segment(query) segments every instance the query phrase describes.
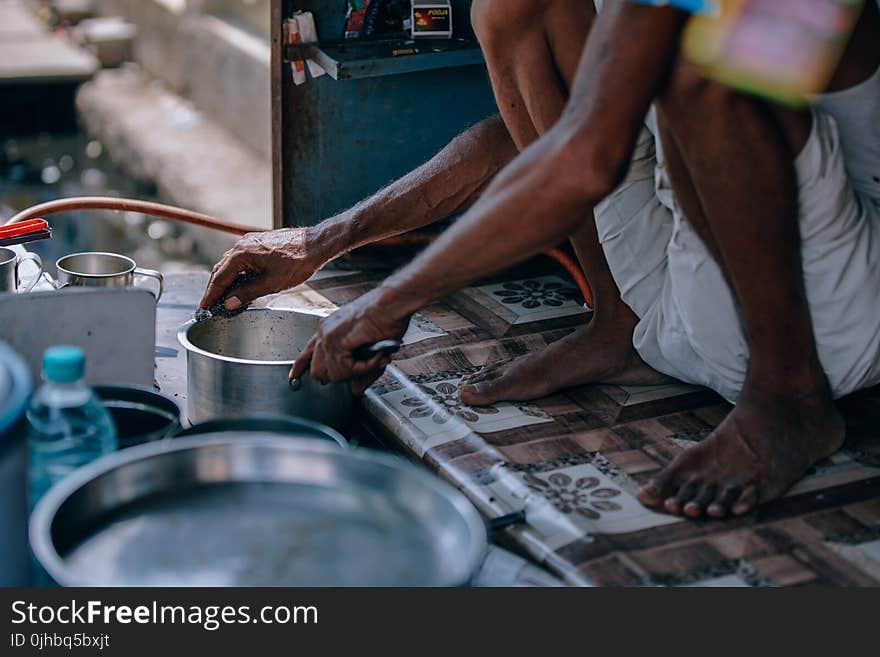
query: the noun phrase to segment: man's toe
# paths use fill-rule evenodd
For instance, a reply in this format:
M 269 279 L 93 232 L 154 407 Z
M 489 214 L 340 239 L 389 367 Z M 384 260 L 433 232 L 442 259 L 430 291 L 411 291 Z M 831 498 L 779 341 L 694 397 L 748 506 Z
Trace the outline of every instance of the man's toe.
M 690 517 L 695 518 L 702 517 L 708 506 L 715 497 L 716 487 L 714 483 L 707 483 L 702 486 L 694 498 L 685 504 L 684 509 L 684 513 Z
M 486 380 L 477 382 L 464 384 L 459 388 L 459 399 L 466 404 L 473 406 L 487 406 L 499 400 L 503 394 L 503 387 L 498 385 L 498 380 Z
M 758 490 L 756 485 L 748 485 L 742 492 L 736 501 L 732 504 L 731 511 L 733 515 L 740 516 L 750 512 L 756 505 L 758 501 Z
M 666 499 L 664 503 L 664 507 L 667 512 L 677 515 L 681 514 L 686 504 L 694 498 L 699 489 L 699 483 L 692 478 L 685 480 L 683 485 L 679 487 L 677 492 Z
M 741 494 L 742 488 L 738 485 L 726 485 L 710 504 L 707 510 L 708 515 L 717 518 L 723 518 L 728 514 L 732 506 Z
M 637 500 L 644 505 L 654 507 L 662 505 L 666 499 L 674 492 L 675 472 L 671 467 L 668 467 L 654 477 L 637 492 Z
M 483 368 L 476 372 L 462 378 L 461 383 L 463 384 L 474 384 L 482 381 L 494 379 L 498 376 L 496 366 L 484 366 Z

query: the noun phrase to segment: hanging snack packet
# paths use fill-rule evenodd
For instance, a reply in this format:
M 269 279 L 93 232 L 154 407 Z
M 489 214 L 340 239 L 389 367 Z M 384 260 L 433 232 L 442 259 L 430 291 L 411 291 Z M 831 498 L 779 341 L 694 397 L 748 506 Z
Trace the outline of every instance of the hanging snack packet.
M 782 103 L 798 106 L 807 104 L 810 97 L 825 90 L 838 64 L 864 5 L 864 0 L 634 0 L 649 4 L 674 6 L 694 13 L 685 30 L 682 47 L 685 56 L 700 67 L 708 77 L 737 89 L 764 96 Z

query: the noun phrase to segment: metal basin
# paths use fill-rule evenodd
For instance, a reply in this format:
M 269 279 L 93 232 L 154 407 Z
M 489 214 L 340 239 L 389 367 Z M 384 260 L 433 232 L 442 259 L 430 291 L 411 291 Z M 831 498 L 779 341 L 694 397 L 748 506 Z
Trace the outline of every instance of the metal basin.
M 32 550 L 49 575 L 59 584 L 82 586 L 451 586 L 466 585 L 481 563 L 486 547 L 486 528 L 473 506 L 457 491 L 437 477 L 398 458 L 365 450 L 341 450 L 328 442 L 260 434 L 243 434 L 233 438 L 220 434 L 146 444 L 104 457 L 69 476 L 45 494 L 32 515 L 30 529 Z
M 230 318 L 216 316 L 200 322 L 190 321 L 179 330 L 178 339 L 187 352 L 187 381 L 189 420 L 194 423 L 227 417 L 242 417 L 264 414 L 301 416 L 341 430 L 348 425 L 355 404 L 348 382 L 322 385 L 306 376 L 297 381 L 297 388 L 289 386 L 288 373 L 295 359 L 302 351 L 317 328 L 319 317 L 298 312 L 268 309 L 252 309 Z
M 138 386 L 96 386 L 94 390 L 111 416 L 116 427 L 120 450 L 143 443 L 164 439 L 176 434 L 180 429 L 180 409 L 172 399 L 147 388 Z
M 27 431 L 26 410 L 31 391 L 31 378 L 26 364 L 18 354 L 4 344 L 0 342 L 0 587 L 28 585 L 30 579 L 26 529 L 27 524 L 26 471 L 27 458 L 26 441 Z
M 325 425 L 304 418 L 289 416 L 258 416 L 239 418 L 220 418 L 194 425 L 177 433 L 175 437 L 179 438 L 200 435 L 235 432 L 240 434 L 244 432 L 251 432 L 270 433 L 300 437 L 308 437 L 324 440 L 335 443 L 341 447 L 348 448 L 348 442 L 339 432 Z

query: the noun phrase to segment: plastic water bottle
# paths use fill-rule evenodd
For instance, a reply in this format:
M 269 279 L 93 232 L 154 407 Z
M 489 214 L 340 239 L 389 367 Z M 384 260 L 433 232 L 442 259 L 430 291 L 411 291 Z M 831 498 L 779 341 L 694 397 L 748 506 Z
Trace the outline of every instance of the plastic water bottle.
M 46 350 L 43 360 L 43 385 L 34 393 L 27 414 L 30 428 L 28 443 L 29 458 L 28 473 L 29 499 L 31 510 L 50 487 L 78 468 L 117 449 L 116 429 L 112 419 L 91 388 L 84 383 L 85 356 L 81 348 L 70 346 L 57 346 Z

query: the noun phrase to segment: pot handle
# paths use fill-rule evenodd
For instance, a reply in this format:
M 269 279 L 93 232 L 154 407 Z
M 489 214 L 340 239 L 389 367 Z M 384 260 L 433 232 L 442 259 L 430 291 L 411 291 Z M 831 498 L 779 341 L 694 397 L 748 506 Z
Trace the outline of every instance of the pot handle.
M 24 293 L 30 293 L 40 280 L 43 274 L 43 268 L 41 259 L 36 253 L 26 252 L 18 257 L 15 269 L 16 287 L 20 284 L 20 279 L 19 270 L 23 262 L 32 262 L 38 267 L 38 274 L 23 292 Z
M 164 278 L 162 274 L 155 270 L 137 267 L 133 272 L 137 275 L 152 278 L 157 282 L 157 290 L 154 294 L 157 302 L 161 299 L 164 288 Z
M 368 360 L 379 354 L 390 356 L 397 352 L 403 346 L 400 340 L 390 339 L 364 345 L 354 350 L 353 355 L 355 360 L 363 361 Z M 297 391 L 301 389 L 301 377 L 296 379 L 289 379 L 288 384 L 291 391 Z

